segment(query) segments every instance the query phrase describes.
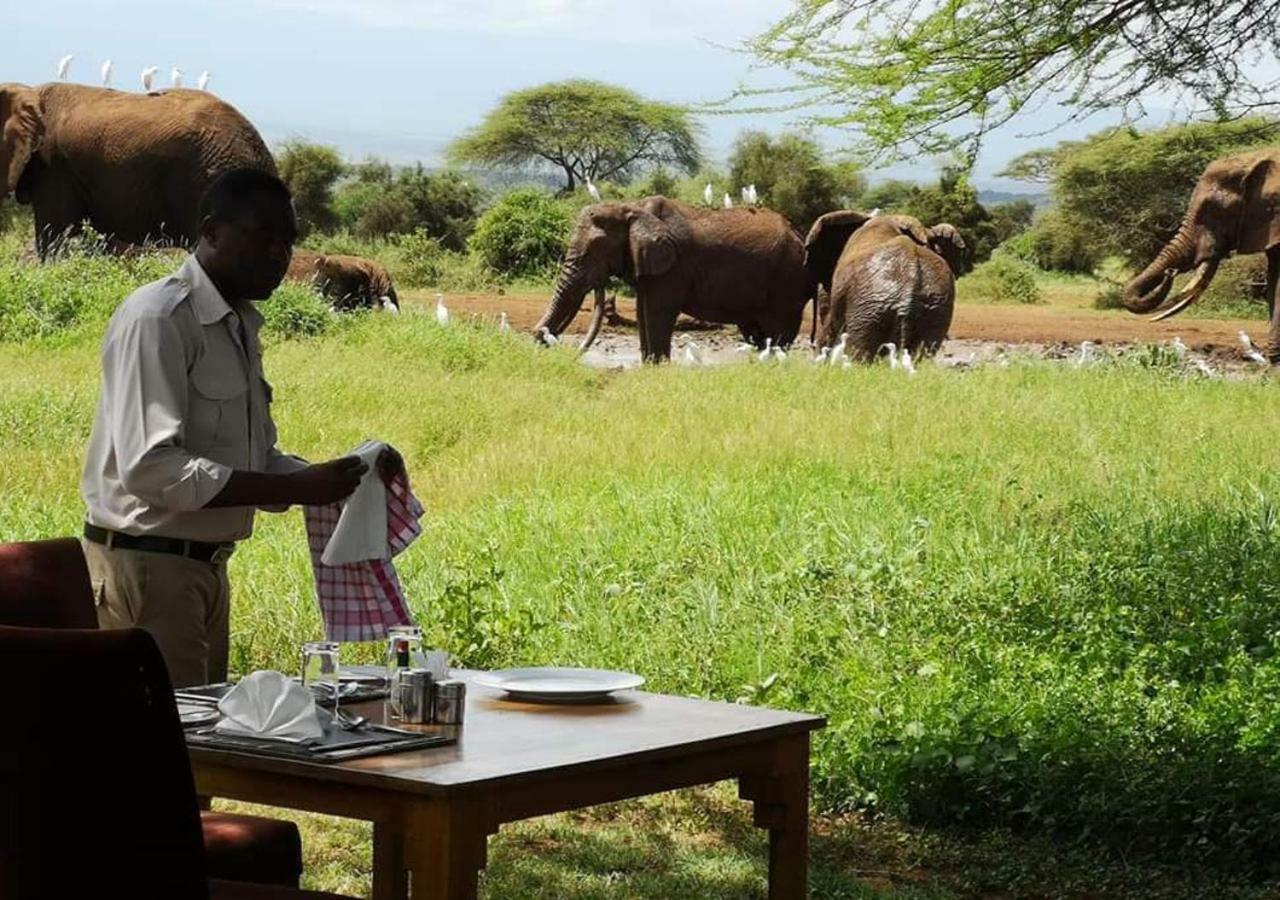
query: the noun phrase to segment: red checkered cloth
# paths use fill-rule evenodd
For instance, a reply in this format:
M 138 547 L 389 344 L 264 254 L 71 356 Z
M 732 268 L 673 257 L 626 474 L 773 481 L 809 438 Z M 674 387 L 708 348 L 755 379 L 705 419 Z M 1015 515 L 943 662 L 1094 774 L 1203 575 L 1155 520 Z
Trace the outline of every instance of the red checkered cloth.
M 303 508 L 318 601 L 328 641 L 371 641 L 385 638 L 390 627 L 413 624 L 392 560 L 421 533 L 420 519 L 425 510 L 409 488 L 407 477 L 402 472 L 392 480 L 387 491 L 387 557 L 332 566 L 322 563 L 322 554 L 336 528 L 342 509 L 341 503 Z

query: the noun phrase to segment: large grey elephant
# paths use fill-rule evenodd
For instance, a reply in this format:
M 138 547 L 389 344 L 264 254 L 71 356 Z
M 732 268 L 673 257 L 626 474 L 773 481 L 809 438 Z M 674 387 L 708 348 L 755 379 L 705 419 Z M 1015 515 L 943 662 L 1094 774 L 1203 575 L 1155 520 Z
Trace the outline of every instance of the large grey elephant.
M 1266 253 L 1268 265 L 1265 293 L 1271 315 L 1267 355 L 1272 364 L 1280 363 L 1280 306 L 1277 302 L 1277 289 L 1280 282 L 1280 149 L 1265 149 L 1219 159 L 1208 165 L 1194 190 L 1179 229 L 1148 266 L 1124 287 L 1121 299 L 1126 308 L 1135 313 L 1155 312 L 1165 303 L 1176 274 L 1196 269 L 1195 277 L 1155 316 L 1157 320 L 1173 316 L 1195 302 L 1207 289 L 1221 261 L 1234 253 Z
M 744 338 L 761 347 L 769 340 L 784 347 L 796 338 L 806 303 L 812 295 L 812 280 L 804 267 L 804 248 L 799 236 L 785 218 L 772 211 L 755 208 L 716 210 L 694 207 L 659 195 L 636 202 L 595 204 L 582 209 L 567 248 L 551 302 L 534 332 L 559 336 L 578 313 L 587 293 L 596 290 L 596 309 L 584 348 L 597 336 L 605 309 L 604 286 L 611 277 L 619 277 L 635 289 L 641 356 L 646 361 L 669 359 L 673 331 L 680 312 L 705 321 L 737 325 Z
M 968 250 L 958 230 L 947 222 L 928 228 L 913 217 L 902 215 L 871 215 L 855 210 L 842 210 L 824 214 L 813 225 L 806 240 L 806 264 L 828 298 L 819 310 L 818 346 L 835 346 L 841 333 L 848 333 L 844 350 L 852 360 L 871 360 L 883 344 L 890 343 L 915 355 L 935 353 L 946 338 L 954 310 L 955 278 L 968 270 Z
M 273 157 L 255 128 L 232 106 L 203 91 L 177 89 L 141 94 L 59 82 L 36 87 L 10 83 L 0 86 L 0 198 L 10 195 L 33 208 L 38 252 L 43 259 L 65 234 L 76 232 L 85 222 L 112 240 L 126 244 L 157 242 L 191 246 L 197 238 L 197 204 L 203 191 L 216 175 L 231 168 L 252 167 L 276 173 Z

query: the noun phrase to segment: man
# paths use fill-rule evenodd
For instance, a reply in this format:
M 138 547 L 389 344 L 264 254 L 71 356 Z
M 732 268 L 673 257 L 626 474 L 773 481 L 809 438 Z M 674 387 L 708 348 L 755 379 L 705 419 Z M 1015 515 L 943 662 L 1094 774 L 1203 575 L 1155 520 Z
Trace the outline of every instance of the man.
M 226 678 L 229 634 L 229 589 L 225 564 L 237 541 L 250 536 L 256 507 L 282 510 L 293 504 L 317 505 L 339 501 L 352 493 L 368 468 L 355 456 L 314 465 L 279 452 L 271 414 L 272 390 L 263 376 L 259 332 L 263 319 L 252 304 L 268 298 L 286 275 L 297 227 L 289 189 L 273 174 L 240 168 L 212 182 L 200 203 L 200 235 L 197 249 L 172 276 L 142 287 L 123 302 L 109 323 L 102 350 L 102 389 L 80 488 L 88 508 L 84 542 L 101 628 L 140 626 L 155 636 L 176 687 L 220 681 Z M 398 465 L 398 459 L 378 461 L 381 469 Z

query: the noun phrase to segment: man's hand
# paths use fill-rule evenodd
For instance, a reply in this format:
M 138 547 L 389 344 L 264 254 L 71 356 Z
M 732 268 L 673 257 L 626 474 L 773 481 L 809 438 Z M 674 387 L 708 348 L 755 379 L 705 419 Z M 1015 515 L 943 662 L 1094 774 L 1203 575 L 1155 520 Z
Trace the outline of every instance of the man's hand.
M 287 476 L 292 482 L 289 491 L 291 502 L 311 506 L 331 504 L 351 496 L 368 470 L 367 466 L 358 456 L 349 456 L 323 463 L 311 465 Z
M 405 469 L 403 458 L 394 448 L 388 446 L 378 455 L 377 464 L 378 473 L 385 486 L 389 487 L 393 479 L 398 475 L 404 473 Z

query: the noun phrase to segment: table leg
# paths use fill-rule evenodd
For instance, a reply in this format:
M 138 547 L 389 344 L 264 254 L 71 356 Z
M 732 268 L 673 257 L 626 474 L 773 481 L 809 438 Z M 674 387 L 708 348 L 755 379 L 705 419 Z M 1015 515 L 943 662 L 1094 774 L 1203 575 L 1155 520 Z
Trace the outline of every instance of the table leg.
M 372 900 L 407 900 L 409 893 L 408 878 L 404 850 L 404 833 L 398 826 L 388 822 L 375 822 L 373 830 L 373 877 Z
M 413 900 L 476 900 L 479 873 L 487 863 L 487 837 L 498 830 L 483 803 L 458 799 L 431 799 L 421 801 L 408 814 L 405 838 L 405 858 L 411 875 Z
M 779 740 L 772 755 L 768 771 L 741 776 L 740 781 L 740 798 L 753 802 L 755 826 L 768 829 L 770 834 L 768 900 L 805 900 L 807 896 L 809 812 L 809 734 L 804 734 Z

